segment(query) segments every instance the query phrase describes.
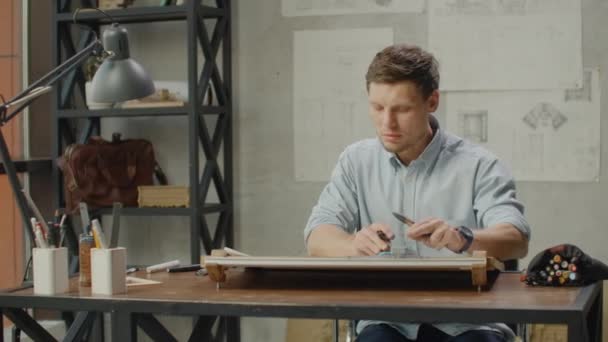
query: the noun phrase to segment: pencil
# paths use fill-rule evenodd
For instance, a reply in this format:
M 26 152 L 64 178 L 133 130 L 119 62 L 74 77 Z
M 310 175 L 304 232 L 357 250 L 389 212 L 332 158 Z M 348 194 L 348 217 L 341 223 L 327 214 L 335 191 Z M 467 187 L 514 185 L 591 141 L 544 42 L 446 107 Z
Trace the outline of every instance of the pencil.
M 414 225 L 415 223 L 414 221 L 403 215 L 393 212 L 393 215 L 400 221 L 410 226 Z

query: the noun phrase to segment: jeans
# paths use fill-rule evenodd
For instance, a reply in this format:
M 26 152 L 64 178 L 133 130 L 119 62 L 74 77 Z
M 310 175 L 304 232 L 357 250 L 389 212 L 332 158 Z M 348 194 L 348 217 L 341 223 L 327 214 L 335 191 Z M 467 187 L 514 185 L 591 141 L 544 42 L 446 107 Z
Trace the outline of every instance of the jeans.
M 428 324 L 421 324 L 416 340 L 410 340 L 403 336 L 399 331 L 388 325 L 384 324 L 378 324 L 369 326 L 363 329 L 356 339 L 357 342 L 507 342 L 501 333 L 495 331 L 483 330 L 474 330 L 468 331 L 457 336 L 451 336 Z

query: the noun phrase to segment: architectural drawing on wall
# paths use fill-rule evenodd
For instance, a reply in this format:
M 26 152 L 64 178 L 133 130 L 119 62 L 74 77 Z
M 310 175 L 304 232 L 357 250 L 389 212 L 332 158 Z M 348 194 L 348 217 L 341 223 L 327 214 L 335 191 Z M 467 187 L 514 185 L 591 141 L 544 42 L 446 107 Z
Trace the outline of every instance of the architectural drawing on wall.
M 538 104 L 523 117 L 523 121 L 534 130 L 540 127 L 547 127 L 551 126 L 554 130 L 558 130 L 567 120 L 567 117 L 551 104 L 544 102 Z
M 439 9 L 437 10 L 443 15 L 455 15 L 474 14 L 478 15 L 482 14 L 484 15 L 488 15 L 492 13 L 492 2 L 485 0 L 448 0 L 445 5 L 445 8 Z
M 582 66 L 582 47 L 581 0 L 554 0 L 550 1 L 530 0 L 428 0 L 428 48 L 439 60 L 442 70 L 441 90 L 523 90 L 568 89 L 581 87 L 583 77 Z
M 505 15 L 525 15 L 528 1 L 526 0 L 498 0 L 497 6 L 497 10 L 501 13 Z
M 393 0 L 374 0 L 375 2 L 378 6 L 387 7 L 391 6 L 393 4 Z
M 576 89 L 567 89 L 565 92 L 565 101 L 588 101 L 588 102 L 592 101 L 592 84 L 591 80 L 592 76 L 590 71 L 586 70 L 585 69 L 583 81 L 582 88 Z
M 371 60 L 378 51 L 393 43 L 393 32 L 391 28 L 370 29 L 301 31 L 294 32 L 294 69 L 293 102 L 294 152 L 295 177 L 296 181 L 327 181 L 341 153 L 346 146 L 358 140 L 375 136 L 369 117 L 364 75 Z
M 487 120 L 488 114 L 486 110 L 477 111 L 463 112 L 459 113 L 460 131 L 463 137 L 471 141 L 478 143 L 483 143 L 487 142 Z
M 521 163 L 526 165 L 528 172 L 533 173 L 542 173 L 545 171 L 544 160 L 544 133 L 532 133 L 524 134 L 514 133 L 513 136 L 514 146 L 513 146 L 511 159 L 517 159 L 521 161 Z
M 511 168 L 516 180 L 523 181 L 598 181 L 600 166 L 600 105 L 599 68 L 585 70 L 590 74 L 591 101 L 566 101 L 563 90 L 462 92 L 449 92 L 445 94 L 446 108 L 446 126 L 448 130 L 462 137 L 476 142 L 494 153 Z M 487 142 L 480 141 L 473 129 L 474 125 L 465 125 L 462 113 L 479 113 L 481 108 L 487 112 Z
M 424 8 L 424 0 L 330 0 L 282 0 L 282 14 L 287 17 L 302 16 L 334 15 L 353 14 L 378 13 L 391 13 L 402 12 L 421 13 Z

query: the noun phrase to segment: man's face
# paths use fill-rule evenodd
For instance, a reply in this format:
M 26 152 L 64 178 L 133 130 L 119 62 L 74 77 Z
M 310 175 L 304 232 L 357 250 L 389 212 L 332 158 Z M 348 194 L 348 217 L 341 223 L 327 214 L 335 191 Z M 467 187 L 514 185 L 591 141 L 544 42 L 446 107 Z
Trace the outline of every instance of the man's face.
M 371 117 L 374 123 L 377 134 L 387 151 L 398 154 L 408 150 L 417 145 L 427 136 L 429 128 L 428 114 L 434 112 L 437 108 L 439 97 L 438 91 L 434 91 L 426 100 L 421 92 L 413 82 L 408 81 L 393 83 L 370 83 L 369 87 L 368 96 Z

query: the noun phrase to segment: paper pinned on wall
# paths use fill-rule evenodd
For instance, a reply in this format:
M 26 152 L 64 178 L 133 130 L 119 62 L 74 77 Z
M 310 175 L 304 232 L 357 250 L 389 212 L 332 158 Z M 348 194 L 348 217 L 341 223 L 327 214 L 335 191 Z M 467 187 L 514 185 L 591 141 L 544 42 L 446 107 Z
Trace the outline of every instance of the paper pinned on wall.
M 282 14 L 286 17 L 305 16 L 328 15 L 356 14 L 375 13 L 387 13 L 404 12 L 421 13 L 424 8 L 424 0 L 282 0 Z
M 599 69 L 584 69 L 584 85 L 579 89 L 543 91 L 480 92 L 455 92 L 446 94 L 447 124 L 448 130 L 468 140 L 482 145 L 495 154 L 512 169 L 515 179 L 521 181 L 568 181 L 572 182 L 599 181 L 600 159 L 600 104 Z
M 581 0 L 429 0 L 428 7 L 429 18 L 428 23 L 429 50 L 435 54 L 441 64 L 441 90 L 511 90 L 534 89 L 558 89 L 579 88 L 582 81 L 582 45 Z
M 370 29 L 299 31 L 294 32 L 294 75 L 293 98 L 294 152 L 295 176 L 296 181 L 327 181 L 341 153 L 346 146 L 358 140 L 375 136 L 372 123 L 369 118 L 365 80 L 365 73 L 374 55 L 383 48 L 393 43 L 393 31 L 389 28 L 376 28 Z

